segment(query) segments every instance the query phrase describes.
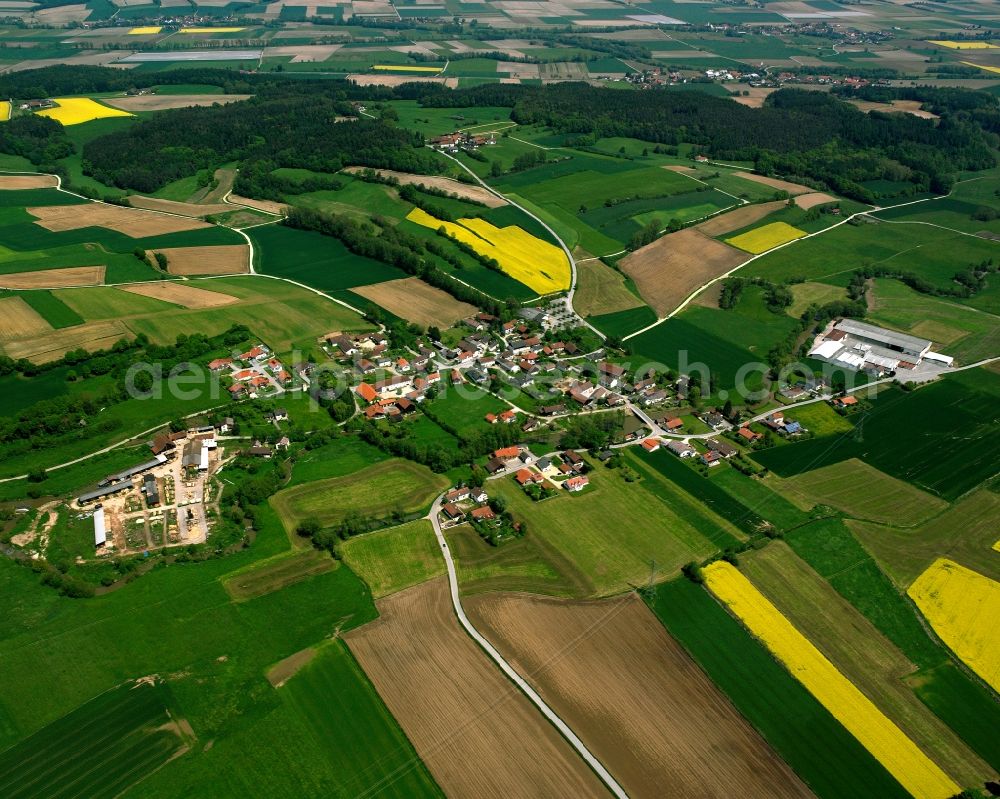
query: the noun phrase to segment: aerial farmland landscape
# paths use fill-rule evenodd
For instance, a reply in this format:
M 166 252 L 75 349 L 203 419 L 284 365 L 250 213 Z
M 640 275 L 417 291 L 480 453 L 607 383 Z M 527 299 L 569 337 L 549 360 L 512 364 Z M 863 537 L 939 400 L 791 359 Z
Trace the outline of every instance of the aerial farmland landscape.
M 358 798 L 986 799 L 1000 796 L 1000 4 L 991 0 L 340 0 L 328 5 L 240 0 L 0 0 L 0 632 L 0 797 L 14 799 Z

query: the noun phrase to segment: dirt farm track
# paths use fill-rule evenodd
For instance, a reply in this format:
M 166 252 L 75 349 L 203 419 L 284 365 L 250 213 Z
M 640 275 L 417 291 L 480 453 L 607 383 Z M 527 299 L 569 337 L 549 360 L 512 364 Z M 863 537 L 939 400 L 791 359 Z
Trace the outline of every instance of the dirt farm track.
M 523 694 L 513 686 L 459 626 L 451 608 L 446 578 L 440 577 L 377 602 L 381 618 L 344 635 L 347 644 L 447 796 L 510 799 L 545 796 L 604 797 L 608 794 L 600 781 Z
M 574 602 L 517 594 L 484 594 L 465 600 L 466 611 L 477 628 L 538 691 L 549 705 L 568 723 L 633 799 L 669 797 L 732 798 L 736 785 L 740 796 L 780 799 L 812 796 L 811 792 L 740 715 L 635 594 L 602 601 Z

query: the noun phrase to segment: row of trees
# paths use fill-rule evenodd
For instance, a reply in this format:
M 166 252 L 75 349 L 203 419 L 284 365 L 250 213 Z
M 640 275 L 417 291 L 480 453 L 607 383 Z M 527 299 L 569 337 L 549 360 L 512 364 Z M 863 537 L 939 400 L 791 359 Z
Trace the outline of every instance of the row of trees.
M 292 207 L 282 224 L 301 229 L 310 230 L 338 238 L 353 253 L 389 264 L 418 277 L 434 287 L 442 289 L 460 301 L 476 305 L 488 313 L 499 316 L 508 310 L 507 305 L 455 280 L 432 263 L 429 256 L 434 255 L 447 260 L 450 254 L 444 242 L 424 239 L 400 230 L 388 223 L 379 224 L 379 218 L 374 219 L 375 224 L 359 221 L 348 216 L 306 208 Z

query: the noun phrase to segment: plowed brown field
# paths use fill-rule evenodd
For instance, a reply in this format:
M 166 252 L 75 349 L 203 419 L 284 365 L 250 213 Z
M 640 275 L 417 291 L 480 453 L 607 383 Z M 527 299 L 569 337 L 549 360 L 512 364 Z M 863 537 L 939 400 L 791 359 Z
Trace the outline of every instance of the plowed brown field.
M 343 636 L 352 651 L 446 795 L 456 797 L 526 797 L 607 797 L 604 786 L 534 706 L 514 687 L 460 627 L 451 608 L 446 578 L 442 577 L 394 594 L 378 602 L 381 618 Z
M 466 610 L 478 629 L 538 691 L 612 773 L 631 797 L 767 797 L 812 797 L 811 792 L 740 715 L 635 594 L 594 602 L 573 602 L 516 594 L 486 594 L 467 599 Z
M 693 227 L 667 235 L 632 253 L 620 262 L 623 271 L 634 280 L 641 295 L 661 318 L 672 311 L 697 288 L 729 271 L 747 259 L 747 254 L 713 239 Z
M 37 224 L 51 231 L 58 232 L 96 226 L 112 229 L 134 238 L 138 238 L 210 227 L 207 223 L 201 221 L 100 203 L 90 203 L 83 205 L 32 207 L 26 210 L 37 219 Z
M 12 273 L 0 275 L 0 286 L 12 289 L 33 289 L 99 285 L 104 282 L 105 272 L 105 266 L 86 266 Z
M 450 326 L 459 320 L 474 314 L 477 310 L 474 306 L 457 300 L 445 292 L 428 284 L 415 276 L 356 288 L 351 290 L 386 309 L 395 315 L 421 326 L 441 325 Z

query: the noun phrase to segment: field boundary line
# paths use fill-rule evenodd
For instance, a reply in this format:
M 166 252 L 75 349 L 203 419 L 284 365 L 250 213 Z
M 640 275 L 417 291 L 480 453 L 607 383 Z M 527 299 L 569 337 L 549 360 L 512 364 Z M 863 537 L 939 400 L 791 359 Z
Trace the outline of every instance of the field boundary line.
M 585 319 L 578 314 L 573 307 L 573 297 L 576 290 L 578 276 L 575 259 L 567 245 L 549 225 L 533 213 L 521 205 L 490 186 L 458 159 L 448 153 L 442 152 L 440 153 L 450 159 L 466 172 L 480 185 L 495 196 L 506 201 L 537 222 L 548 232 L 559 245 L 568 259 L 571 270 L 571 284 L 565 299 L 567 307 L 582 323 L 596 334 L 602 342 L 606 339 L 605 335 Z
M 427 517 L 431 522 L 446 565 L 450 592 L 453 608 L 460 623 L 467 633 L 499 667 L 504 674 L 519 688 L 576 751 L 617 799 L 628 799 L 628 795 L 611 774 L 573 731 L 503 657 L 497 649 L 479 632 L 468 618 L 461 603 L 456 568 L 438 518 L 444 494 L 440 494 L 435 500 Z
M 688 306 L 699 294 L 712 285 L 731 276 L 751 263 L 778 250 L 826 233 L 850 222 L 858 217 L 866 216 L 877 211 L 893 209 L 921 203 L 944 199 L 951 195 L 954 189 L 948 193 L 937 197 L 924 198 L 892 206 L 880 207 L 876 206 L 868 210 L 857 212 L 842 220 L 824 229 L 784 243 L 762 253 L 756 254 L 727 272 L 709 281 L 695 290 L 679 305 L 667 315 L 651 324 L 622 338 L 625 341 L 649 331 L 678 314 Z M 877 220 L 882 222 L 887 220 Z

